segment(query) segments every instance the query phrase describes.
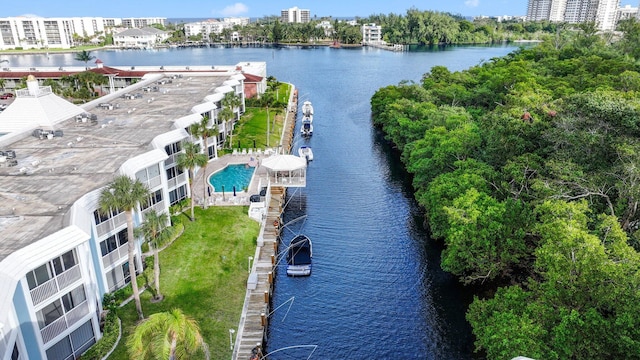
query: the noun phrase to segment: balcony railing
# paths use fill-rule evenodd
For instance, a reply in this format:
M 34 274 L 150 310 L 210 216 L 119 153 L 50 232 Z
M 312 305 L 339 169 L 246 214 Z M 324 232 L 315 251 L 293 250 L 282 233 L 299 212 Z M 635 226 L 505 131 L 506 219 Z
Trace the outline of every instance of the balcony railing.
M 128 244 L 123 245 L 117 248 L 117 249 L 102 257 L 102 260 L 104 268 L 108 268 L 109 267 L 128 254 Z
M 89 313 L 89 308 L 88 303 L 86 300 L 50 324 L 41 329 L 41 334 L 43 343 L 47 343 L 67 329 L 72 326 Z
M 104 235 L 112 231 L 116 228 L 126 223 L 126 216 L 125 212 L 122 212 L 117 215 L 96 226 L 98 235 L 99 237 Z
M 75 265 L 61 274 L 53 278 L 33 289 L 29 292 L 31 296 L 34 306 L 48 299 L 57 293 L 75 282 L 81 278 L 81 273 L 79 265 Z

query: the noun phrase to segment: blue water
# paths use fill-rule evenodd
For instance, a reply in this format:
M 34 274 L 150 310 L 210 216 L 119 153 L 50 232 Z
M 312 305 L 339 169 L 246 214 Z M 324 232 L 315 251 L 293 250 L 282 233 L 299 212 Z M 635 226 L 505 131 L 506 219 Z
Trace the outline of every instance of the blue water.
M 235 186 L 235 191 L 242 191 L 249 187 L 255 168 L 244 164 L 229 164 L 223 169 L 212 174 L 209 178 L 209 182 L 213 187 L 215 192 L 232 192 Z
M 468 359 L 474 357 L 473 337 L 464 316 L 472 295 L 453 278 L 439 267 L 441 249 L 430 239 L 423 225 L 423 214 L 413 199 L 409 176 L 403 171 L 398 157 L 371 125 L 370 99 L 377 89 L 403 81 L 416 82 L 435 65 L 447 66 L 453 72 L 505 55 L 517 47 L 506 46 L 473 46 L 425 48 L 414 52 L 392 52 L 367 48 L 229 48 L 166 49 L 154 51 L 97 51 L 93 53 L 107 65 L 230 65 L 245 61 L 266 61 L 268 73 L 280 81 L 293 83 L 299 90 L 299 103 L 309 99 L 314 105 L 314 136 L 303 140 L 297 128 L 294 149 L 305 143 L 313 148 L 314 161 L 309 165 L 306 188 L 290 192 L 284 216 L 286 221 L 305 215 L 307 220 L 298 222 L 285 229 L 285 245 L 297 233 L 307 234 L 313 242 L 313 274 L 306 278 L 289 278 L 283 268 L 276 273 L 273 308 L 285 304 L 270 317 L 267 350 L 271 352 L 287 347 L 301 345 L 317 345 L 311 359 Z M 70 54 L 51 54 L 48 60 L 45 56 L 9 56 L 10 66 L 50 66 L 83 65 Z M 276 352 L 269 360 L 306 359 L 311 347 Z M 294 299 L 289 312 L 287 302 Z

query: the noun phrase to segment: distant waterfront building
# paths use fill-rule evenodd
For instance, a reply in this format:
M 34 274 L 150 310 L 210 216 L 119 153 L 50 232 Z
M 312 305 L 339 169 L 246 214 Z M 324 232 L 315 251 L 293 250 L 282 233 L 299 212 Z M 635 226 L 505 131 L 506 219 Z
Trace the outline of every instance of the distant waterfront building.
M 626 5 L 623 7 L 619 8 L 617 12 L 616 23 L 617 23 L 621 20 L 623 20 L 633 18 L 637 18 L 639 14 L 639 8 L 637 7 L 633 7 L 630 5 Z
M 114 76 L 117 83 L 122 82 L 115 91 L 79 107 L 56 95 L 49 86 L 43 86 L 39 81 L 85 71 L 85 67 L 65 68 L 12 68 L 8 71 L 0 71 L 0 78 L 27 79 L 27 88 L 15 90 L 16 98 L 0 115 L 0 148 L 3 152 L 0 163 L 0 188 L 4 189 L 0 211 L 0 359 L 23 359 L 46 360 L 76 359 L 103 336 L 100 326 L 103 296 L 127 285 L 142 268 L 142 238 L 136 237 L 134 263 L 128 261 L 127 224 L 124 213 L 117 208 L 105 213 L 98 211 L 100 192 L 115 176 L 122 175 L 139 180 L 150 189 L 151 196 L 134 209 L 134 226 L 138 226 L 150 210 L 168 214 L 170 206 L 190 196 L 189 174 L 178 167 L 176 161 L 185 140 L 205 144 L 202 138 L 188 134 L 189 127 L 206 117 L 210 119 L 209 127 L 219 129 L 203 151 L 211 160 L 233 130 L 233 123 L 218 117 L 225 94 L 232 93 L 241 100 L 241 105 L 231 110 L 239 117 L 244 111 L 245 83 L 253 82 L 250 92 L 259 95 L 266 87 L 266 62 L 246 62 L 224 66 L 153 66 L 109 67 L 96 60 L 96 67 L 89 71 Z
M 241 26 L 245 26 L 249 25 L 250 21 L 250 18 L 246 17 L 229 17 L 227 18 L 223 18 L 223 23 L 226 24 L 230 25 L 232 27 L 236 25 Z
M 306 9 L 299 9 L 297 6 L 292 8 L 286 9 L 281 10 L 281 22 L 286 23 L 306 23 L 310 22 L 310 10 Z
M 527 11 L 527 20 L 532 21 L 536 21 L 547 20 L 555 22 L 580 23 L 592 21 L 597 23 L 598 29 L 603 30 L 613 30 L 615 27 L 620 0 L 529 0 Z
M 77 45 L 77 36 L 94 38 L 112 32 L 117 28 L 139 28 L 146 27 L 152 24 L 165 24 L 167 18 L 124 18 L 81 17 L 61 18 L 19 17 L 0 18 L 0 50 L 10 50 L 18 48 L 27 49 L 59 48 L 68 49 Z
M 203 39 L 208 39 L 211 34 L 221 34 L 226 24 L 215 19 L 210 19 L 205 21 L 186 23 L 184 25 L 185 36 L 188 38 L 192 36 L 202 35 Z
M 163 42 L 169 38 L 169 33 L 152 27 L 144 27 L 146 28 L 134 29 L 127 29 L 113 35 L 114 45 L 125 48 L 151 48 Z
M 382 27 L 373 23 L 369 23 L 371 24 L 366 24 L 362 26 L 363 44 L 380 44 L 383 42 L 382 35 Z

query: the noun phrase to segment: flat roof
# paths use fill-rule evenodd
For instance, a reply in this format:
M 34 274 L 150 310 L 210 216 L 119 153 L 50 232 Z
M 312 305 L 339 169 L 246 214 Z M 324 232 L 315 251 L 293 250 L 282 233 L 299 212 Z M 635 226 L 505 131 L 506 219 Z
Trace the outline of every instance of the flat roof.
M 66 219 L 73 204 L 81 197 L 108 184 L 126 161 L 134 157 L 152 150 L 151 142 L 156 136 L 172 131 L 174 121 L 190 114 L 193 107 L 204 102 L 205 97 L 214 94 L 216 89 L 238 72 L 234 71 L 173 74 L 154 74 L 154 79 L 144 80 L 127 88 L 82 106 L 89 113 L 97 116 L 97 122 L 92 122 L 90 118 L 85 122 L 79 121 L 74 117 L 56 125 L 54 130 L 63 130 L 63 136 L 36 138 L 29 132 L 0 150 L 15 150 L 18 166 L 0 168 L 0 234 L 0 262 L 12 253 L 68 226 Z M 163 84 L 157 79 L 173 77 L 172 82 Z M 127 98 L 119 97 L 125 93 L 134 95 Z

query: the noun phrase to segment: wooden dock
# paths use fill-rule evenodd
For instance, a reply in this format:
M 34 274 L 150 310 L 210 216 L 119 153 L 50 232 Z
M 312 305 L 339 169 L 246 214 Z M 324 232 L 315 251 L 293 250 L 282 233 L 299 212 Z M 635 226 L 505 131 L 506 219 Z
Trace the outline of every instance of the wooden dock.
M 250 360 L 257 349 L 261 350 L 267 340 L 268 321 L 271 310 L 271 299 L 278 256 L 277 252 L 278 248 L 280 225 L 282 221 L 282 215 L 286 194 L 286 186 L 268 186 L 266 198 L 268 205 L 266 217 L 262 221 L 253 262 L 247 283 L 247 289 L 242 313 L 237 331 L 232 354 L 232 360 Z M 293 87 L 284 123 L 280 145 L 284 153 L 290 153 L 293 139 L 297 112 L 297 91 Z

